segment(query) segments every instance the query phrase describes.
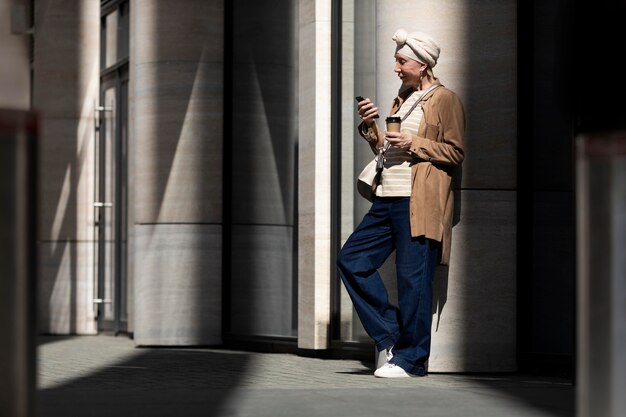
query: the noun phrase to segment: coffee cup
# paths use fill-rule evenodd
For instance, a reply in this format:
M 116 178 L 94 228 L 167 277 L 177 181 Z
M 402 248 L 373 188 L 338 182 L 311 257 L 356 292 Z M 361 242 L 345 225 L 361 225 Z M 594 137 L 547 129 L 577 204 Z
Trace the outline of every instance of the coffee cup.
M 387 131 L 392 132 L 400 132 L 401 124 L 401 118 L 396 116 L 391 116 L 386 118 L 386 125 Z

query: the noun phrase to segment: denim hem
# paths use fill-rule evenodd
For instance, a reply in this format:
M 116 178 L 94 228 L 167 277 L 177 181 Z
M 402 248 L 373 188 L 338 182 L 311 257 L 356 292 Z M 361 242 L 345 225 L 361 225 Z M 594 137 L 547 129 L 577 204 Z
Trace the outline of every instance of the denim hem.
M 427 376 L 427 372 L 424 366 L 414 365 L 407 361 L 401 358 L 393 357 L 390 361 L 390 363 L 394 364 L 400 367 L 407 372 L 415 376 L 424 377 L 422 376 Z
M 378 351 L 382 351 L 389 348 L 394 345 L 399 336 L 397 333 L 392 336 L 388 336 L 378 342 L 376 342 L 376 347 Z

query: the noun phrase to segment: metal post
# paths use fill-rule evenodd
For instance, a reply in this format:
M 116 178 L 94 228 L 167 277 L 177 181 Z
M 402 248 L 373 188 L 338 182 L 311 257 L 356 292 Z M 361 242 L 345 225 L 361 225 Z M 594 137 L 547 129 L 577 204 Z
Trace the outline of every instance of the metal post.
M 583 135 L 577 137 L 577 157 L 576 164 L 577 186 L 577 328 L 577 417 L 613 417 L 626 415 L 626 329 L 626 131 Z
M 31 417 L 35 415 L 36 361 L 36 291 L 35 287 L 36 265 L 35 229 L 36 225 L 36 117 L 32 112 L 0 110 L 0 327 L 2 334 L 0 341 L 0 416 Z

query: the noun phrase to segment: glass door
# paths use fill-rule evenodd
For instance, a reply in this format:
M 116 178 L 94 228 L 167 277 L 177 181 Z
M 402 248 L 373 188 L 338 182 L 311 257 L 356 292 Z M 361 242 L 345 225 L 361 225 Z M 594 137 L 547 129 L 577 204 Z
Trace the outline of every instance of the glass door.
M 127 296 L 127 198 L 128 100 L 129 4 L 128 0 L 106 0 L 101 3 L 100 101 L 96 107 L 96 142 L 94 160 L 96 173 L 94 203 L 97 246 L 95 253 L 96 270 L 94 300 L 99 331 L 111 331 L 117 333 L 128 331 Z
M 98 329 L 104 331 L 123 332 L 127 330 L 126 252 L 127 233 L 126 221 L 127 191 L 126 187 L 127 147 L 127 107 L 128 81 L 127 71 L 113 71 L 101 80 L 101 102 L 97 109 L 98 119 L 98 141 L 96 147 L 95 161 L 97 170 L 94 208 L 96 212 L 97 246 L 96 257 L 97 271 L 96 293 L 93 301 L 97 309 Z
M 371 46 L 376 44 L 376 0 L 342 0 L 337 5 L 335 29 L 338 40 L 334 43 L 336 66 L 333 70 L 335 102 L 338 116 L 333 128 L 337 139 L 333 149 L 334 183 L 336 188 L 333 192 L 333 240 L 335 247 L 332 253 L 337 253 L 362 219 L 371 205 L 356 192 L 356 180 L 360 171 L 372 158 L 371 151 L 359 134 L 356 128 L 360 122 L 357 117 L 355 96 L 362 95 L 376 100 L 376 70 L 375 47 Z M 358 351 L 373 355 L 373 343 L 364 330 L 347 292 L 333 265 L 331 335 L 334 349 L 349 349 L 351 353 Z M 392 281 L 388 278 L 393 272 L 393 257 L 386 262 L 381 271 L 386 284 Z M 389 285 L 390 297 L 394 298 L 393 285 Z

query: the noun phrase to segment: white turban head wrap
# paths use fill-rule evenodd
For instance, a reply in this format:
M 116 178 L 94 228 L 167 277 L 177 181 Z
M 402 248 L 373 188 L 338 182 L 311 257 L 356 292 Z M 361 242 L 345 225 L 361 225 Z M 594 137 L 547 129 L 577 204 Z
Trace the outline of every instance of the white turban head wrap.
M 396 52 L 422 63 L 426 64 L 432 68 L 436 65 L 440 52 L 440 48 L 436 41 L 430 35 L 420 32 L 407 33 L 405 29 L 398 29 L 395 33 L 392 38 L 396 43 Z

